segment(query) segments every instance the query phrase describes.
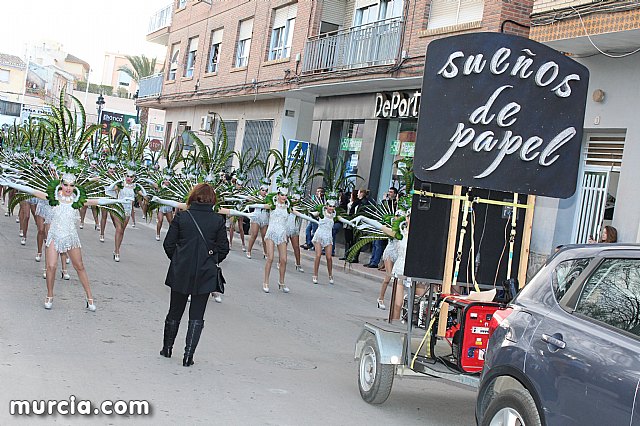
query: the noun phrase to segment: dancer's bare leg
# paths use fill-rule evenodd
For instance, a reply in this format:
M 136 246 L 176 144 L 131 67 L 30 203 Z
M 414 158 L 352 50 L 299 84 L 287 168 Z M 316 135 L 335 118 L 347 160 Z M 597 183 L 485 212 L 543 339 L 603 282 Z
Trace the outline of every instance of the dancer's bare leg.
M 292 246 L 294 254 L 296 265 L 299 266 L 301 265 L 301 252 L 299 242 L 299 235 L 295 235 L 290 237 L 290 239 Z
M 379 300 L 384 301 L 385 293 L 392 276 L 393 262 L 388 259 L 384 261 L 385 271 L 385 276 L 384 278 L 380 289 Z
M 80 214 L 81 226 L 84 227 L 84 224 L 87 211 L 88 207 L 87 205 L 83 205 L 85 206 L 81 207 L 79 212 Z
M 159 209 L 157 215 L 156 235 L 159 236 L 160 236 L 161 232 L 164 215 Z
M 265 241 L 265 237 L 268 226 L 265 226 L 260 228 L 260 233 L 263 245 L 263 252 L 265 257 L 265 259 L 267 255 Z
M 268 286 L 271 268 L 274 256 L 274 250 L 275 246 L 272 240 L 267 240 L 266 245 L 267 256 L 265 264 L 263 286 L 266 284 Z
M 287 242 L 277 245 L 279 257 L 279 280 L 280 278 L 279 284 L 285 284 L 285 278 L 287 259 Z
M 56 250 L 53 241 L 45 250 L 46 277 L 47 293 L 47 297 L 53 297 L 53 292 L 56 274 L 57 269 L 57 265 L 59 254 Z
M 318 275 L 319 267 L 322 254 L 322 249 L 319 243 L 318 244 L 314 244 L 315 252 L 314 265 L 314 269 L 313 276 L 317 277 Z
M 104 237 L 107 220 L 108 211 L 105 209 L 101 209 L 100 228 L 100 233 L 101 237 Z
M 19 202 L 19 218 L 20 228 L 22 232 L 22 236 L 25 240 L 27 238 L 27 234 L 29 223 L 30 209 L 29 204 L 25 201 Z
M 114 239 L 115 241 L 115 254 L 120 255 L 120 249 L 123 239 L 125 230 L 129 222 L 129 217 L 125 217 L 124 222 L 120 221 L 115 215 L 111 214 L 112 222 L 116 230 Z
M 325 247 L 325 255 L 327 263 L 327 268 L 329 277 L 333 277 L 332 270 L 332 253 L 333 245 L 330 244 Z
M 71 262 L 78 275 L 80 281 L 85 291 L 87 299 L 93 299 L 89 282 L 88 275 L 85 268 L 83 263 L 81 249 L 79 248 L 74 248 L 67 252 L 71 260 Z
M 258 224 L 254 222 L 255 223 L 251 223 L 250 228 L 250 236 L 248 245 L 247 250 L 247 256 L 251 257 L 251 253 L 256 240 L 260 228 Z

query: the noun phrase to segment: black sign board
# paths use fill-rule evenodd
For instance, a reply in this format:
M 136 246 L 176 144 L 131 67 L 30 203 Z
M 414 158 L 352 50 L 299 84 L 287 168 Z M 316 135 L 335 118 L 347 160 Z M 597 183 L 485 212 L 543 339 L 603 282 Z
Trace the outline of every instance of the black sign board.
M 562 198 L 568 198 L 575 192 L 580 156 L 589 73 L 585 67 L 555 50 L 529 39 L 498 33 L 473 33 L 436 40 L 429 44 L 424 74 L 414 166 L 415 176 L 424 181 Z

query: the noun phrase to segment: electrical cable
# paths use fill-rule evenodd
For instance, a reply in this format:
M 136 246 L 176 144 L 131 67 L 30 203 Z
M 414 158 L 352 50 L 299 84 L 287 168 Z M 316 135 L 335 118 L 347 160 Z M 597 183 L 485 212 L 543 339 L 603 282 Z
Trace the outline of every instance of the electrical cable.
M 493 285 L 494 289 L 496 287 L 497 279 L 499 273 L 500 265 L 506 249 L 508 243 L 507 238 L 507 230 L 510 222 L 510 218 L 508 218 L 504 229 L 504 241 L 505 241 L 502 252 L 498 260 L 496 272 Z
M 513 258 L 515 239 L 516 233 L 517 211 L 518 197 L 518 193 L 513 193 L 513 206 L 511 218 L 511 229 L 509 237 L 509 251 L 507 267 L 507 279 L 508 281 L 511 277 Z
M 628 53 L 620 55 L 613 55 L 603 51 L 594 43 L 590 35 L 587 30 L 582 17 L 580 13 L 572 6 L 571 8 L 576 12 L 579 18 L 586 36 L 593 47 L 605 56 L 615 59 L 623 58 L 634 54 L 640 52 L 640 48 Z

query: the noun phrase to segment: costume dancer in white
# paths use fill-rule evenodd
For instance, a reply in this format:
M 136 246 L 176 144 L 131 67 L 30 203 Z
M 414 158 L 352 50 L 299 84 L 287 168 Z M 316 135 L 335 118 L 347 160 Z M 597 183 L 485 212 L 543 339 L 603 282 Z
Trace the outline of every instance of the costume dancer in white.
M 267 228 L 269 224 L 269 212 L 264 208 L 255 208 L 250 220 L 250 236 L 246 254 L 247 258 L 251 259 L 251 253 L 259 232 L 261 236 L 263 244 L 264 255 L 265 259 L 267 257 L 265 240 Z M 264 199 L 267 195 L 269 187 L 266 185 L 261 185 L 258 195 L 258 198 Z
M 51 309 L 54 295 L 53 291 L 57 266 L 57 260 L 60 253 L 67 253 L 77 273 L 86 295 L 86 307 L 91 311 L 96 311 L 96 306 L 91 291 L 88 276 L 83 263 L 80 243 L 75 224 L 79 218 L 77 210 L 84 204 L 81 198 L 81 191 L 75 187 L 76 177 L 70 173 L 65 173 L 53 192 L 53 198 L 44 192 L 13 182 L 0 182 L 42 200 L 48 200 L 52 206 L 51 215 L 51 226 L 46 241 L 45 259 L 47 267 L 47 294 L 44 305 L 45 309 Z M 86 205 L 102 205 L 131 202 L 127 199 L 116 200 L 104 198 L 97 199 L 86 199 Z

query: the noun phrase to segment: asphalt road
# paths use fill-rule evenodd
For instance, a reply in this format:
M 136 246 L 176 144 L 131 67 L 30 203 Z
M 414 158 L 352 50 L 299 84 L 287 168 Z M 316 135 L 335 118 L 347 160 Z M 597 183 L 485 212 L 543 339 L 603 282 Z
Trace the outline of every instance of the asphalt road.
M 302 260 L 307 273 L 294 272 L 291 261 L 286 278 L 292 293 L 277 292 L 277 269 L 272 271 L 271 294 L 261 292 L 263 261 L 255 250 L 253 260 L 246 259 L 237 244 L 222 265 L 228 284 L 222 305 L 211 300 L 205 317 L 205 328 L 195 355 L 195 365 L 185 369 L 181 364 L 187 320 L 183 320 L 171 360 L 159 356 L 164 318 L 168 309 L 169 289 L 163 284 L 168 262 L 151 226 L 139 222 L 137 229 L 127 228 L 119 264 L 112 261 L 113 227 L 108 225 L 105 243 L 100 243 L 89 217 L 85 229 L 79 231 L 83 244 L 83 254 L 98 309 L 94 314 L 85 309 L 83 291 L 72 267 L 70 281 L 57 280 L 52 311 L 42 308 L 46 291 L 42 273 L 43 263 L 35 263 L 35 223 L 31 222 L 27 245 L 21 247 L 14 217 L 4 217 L 0 208 L 0 282 L 2 289 L 0 316 L 0 423 L 111 424 L 129 423 L 170 424 L 331 425 L 387 425 L 392 424 L 473 425 L 474 389 L 434 379 L 396 379 L 390 398 L 379 407 L 367 404 L 359 397 L 354 345 L 365 321 L 383 317 L 386 312 L 378 310 L 375 304 L 379 283 L 337 270 L 333 287 L 327 283 L 326 269 L 321 269 L 319 285 L 311 284 L 311 261 Z M 70 400 L 72 394 L 78 400 L 148 400 L 151 406 L 150 416 L 61 416 L 10 416 L 10 400 Z

